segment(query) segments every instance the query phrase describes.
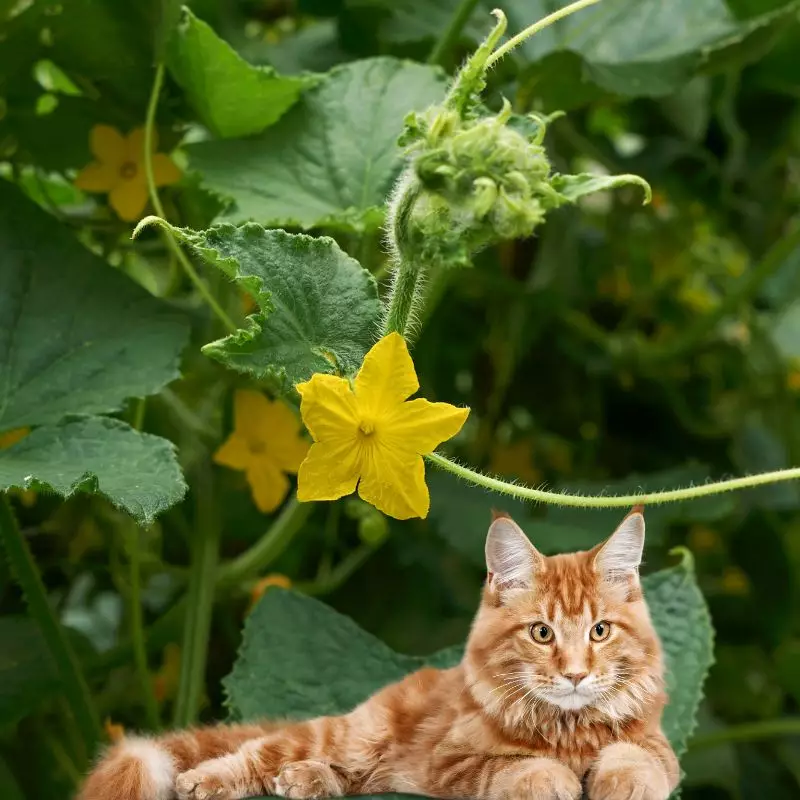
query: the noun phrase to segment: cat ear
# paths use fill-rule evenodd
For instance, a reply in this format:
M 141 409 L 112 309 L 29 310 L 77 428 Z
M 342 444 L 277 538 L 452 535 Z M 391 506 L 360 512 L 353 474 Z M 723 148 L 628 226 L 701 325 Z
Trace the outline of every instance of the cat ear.
M 528 589 L 533 585 L 534 573 L 541 564 L 542 556 L 531 543 L 523 531 L 510 517 L 498 516 L 493 521 L 488 532 L 485 549 L 486 563 L 490 578 L 490 584 L 493 589 Z
M 642 559 L 645 534 L 645 524 L 642 506 L 637 506 L 626 516 L 609 539 L 599 547 L 594 560 L 595 569 L 606 577 L 613 580 L 638 575 L 638 569 Z

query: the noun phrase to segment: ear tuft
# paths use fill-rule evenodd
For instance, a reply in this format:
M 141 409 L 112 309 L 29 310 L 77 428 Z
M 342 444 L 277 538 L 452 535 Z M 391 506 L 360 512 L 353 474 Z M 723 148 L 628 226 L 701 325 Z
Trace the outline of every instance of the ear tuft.
M 488 532 L 485 549 L 487 570 L 490 574 L 493 588 L 531 588 L 533 581 L 533 575 L 541 557 L 520 527 L 509 516 L 499 516 L 493 521 Z
M 600 548 L 594 560 L 595 569 L 611 580 L 637 574 L 642 557 L 645 535 L 645 523 L 641 505 L 637 506 L 626 516 L 612 535 Z
M 511 516 L 505 511 L 493 508 L 491 510 L 492 517 L 492 521 L 500 519 L 505 519 L 503 518 L 511 519 Z

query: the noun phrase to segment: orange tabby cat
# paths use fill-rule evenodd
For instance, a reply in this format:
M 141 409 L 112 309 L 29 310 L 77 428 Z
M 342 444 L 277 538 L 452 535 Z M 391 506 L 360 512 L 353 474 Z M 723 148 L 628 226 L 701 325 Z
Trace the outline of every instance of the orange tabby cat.
M 233 800 L 264 794 L 297 799 L 398 791 L 435 797 L 492 800 L 578 800 L 584 783 L 590 800 L 665 800 L 679 781 L 679 764 L 659 725 L 665 701 L 661 649 L 640 589 L 638 572 L 644 541 L 644 518 L 635 508 L 606 542 L 590 551 L 544 558 L 511 519 L 499 516 L 491 525 L 486 542 L 487 581 L 461 665 L 445 670 L 425 668 L 382 690 L 346 715 L 298 722 L 222 726 L 171 734 L 158 738 L 128 738 L 113 746 L 89 777 L 80 796 L 83 800 Z

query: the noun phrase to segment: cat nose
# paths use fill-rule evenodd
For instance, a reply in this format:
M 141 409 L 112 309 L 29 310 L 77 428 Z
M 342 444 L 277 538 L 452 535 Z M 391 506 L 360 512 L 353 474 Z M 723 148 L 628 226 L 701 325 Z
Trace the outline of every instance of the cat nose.
M 578 686 L 582 680 L 588 676 L 588 672 L 581 672 L 579 673 L 563 673 L 563 677 L 572 682 L 574 686 Z

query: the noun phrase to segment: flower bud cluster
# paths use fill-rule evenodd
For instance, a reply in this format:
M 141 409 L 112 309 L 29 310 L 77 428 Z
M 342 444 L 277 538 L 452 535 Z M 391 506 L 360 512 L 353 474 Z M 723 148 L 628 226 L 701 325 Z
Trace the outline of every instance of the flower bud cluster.
M 564 200 L 550 184 L 551 166 L 542 144 L 548 119 L 533 115 L 523 119 L 512 117 L 510 106 L 506 101 L 498 114 L 466 117 L 447 106 L 409 115 L 401 144 L 406 146 L 410 158 L 409 171 L 401 185 L 403 195 L 413 194 L 413 206 L 403 214 L 395 214 L 397 246 L 409 251 L 429 265 L 466 266 L 474 253 L 492 242 L 529 236 L 544 219 L 546 211 Z M 409 183 L 417 185 L 410 193 Z M 401 191 L 396 198 L 402 202 Z

